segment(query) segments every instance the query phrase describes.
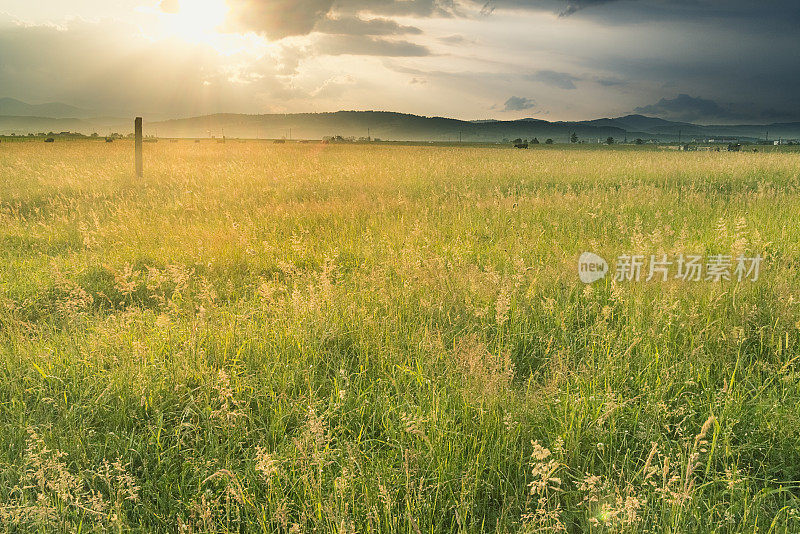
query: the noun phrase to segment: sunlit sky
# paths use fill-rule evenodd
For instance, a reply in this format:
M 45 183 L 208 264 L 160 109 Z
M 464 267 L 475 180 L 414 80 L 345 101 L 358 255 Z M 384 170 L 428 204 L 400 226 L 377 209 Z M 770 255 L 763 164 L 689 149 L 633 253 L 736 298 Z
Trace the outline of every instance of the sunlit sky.
M 63 102 L 102 114 L 142 113 L 153 117 L 184 116 L 221 112 L 264 113 L 336 111 L 342 109 L 375 109 L 470 119 L 535 117 L 550 120 L 579 120 L 636 113 L 704 123 L 800 121 L 800 3 L 792 1 L 630 0 L 478 0 L 68 0 L 0 1 L 0 95 L 32 103 Z

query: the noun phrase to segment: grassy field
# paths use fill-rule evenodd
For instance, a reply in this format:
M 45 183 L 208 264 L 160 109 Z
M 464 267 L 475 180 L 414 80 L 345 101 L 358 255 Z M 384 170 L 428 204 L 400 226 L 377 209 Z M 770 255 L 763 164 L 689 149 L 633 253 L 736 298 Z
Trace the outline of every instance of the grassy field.
M 800 153 L 685 153 L 651 150 L 552 148 L 529 150 L 392 146 L 189 142 L 147 144 L 144 179 L 132 178 L 132 142 L 85 142 L 0 144 L 0 525 L 5 532 L 538 532 L 800 532 L 800 222 Z M 594 251 L 612 262 L 619 254 L 762 254 L 764 260 L 758 281 L 597 282 L 587 287 L 578 280 L 577 260 L 582 251 Z

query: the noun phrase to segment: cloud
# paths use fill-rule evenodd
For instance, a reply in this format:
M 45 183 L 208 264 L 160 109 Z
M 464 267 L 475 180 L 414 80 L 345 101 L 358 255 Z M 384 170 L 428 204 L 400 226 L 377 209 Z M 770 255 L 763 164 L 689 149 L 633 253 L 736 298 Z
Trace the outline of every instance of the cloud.
M 504 107 L 503 111 L 520 111 L 530 109 L 535 107 L 535 101 L 529 98 L 524 97 L 512 96 L 504 103 Z
M 497 11 L 516 11 L 551 12 L 565 18 L 580 12 L 582 17 L 611 25 L 638 24 L 642 22 L 670 23 L 675 22 L 721 24 L 728 28 L 741 30 L 754 29 L 761 31 L 794 30 L 800 22 L 800 3 L 793 0 L 769 0 L 759 3 L 748 0 L 727 0 L 723 2 L 711 0 L 503 0 L 471 0 L 474 6 L 481 8 L 481 14 L 490 15 Z
M 431 55 L 430 51 L 427 47 L 402 40 L 390 40 L 369 36 L 347 35 L 323 35 L 316 43 L 314 49 L 319 55 L 352 55 L 398 57 L 421 57 Z
M 714 100 L 691 96 L 687 94 L 680 94 L 673 98 L 663 98 L 654 104 L 634 108 L 635 113 L 663 118 L 672 120 L 705 124 L 720 123 L 724 124 L 739 123 L 763 123 L 800 120 L 800 114 L 770 106 L 764 106 L 750 101 L 744 102 L 720 103 Z
M 422 18 L 442 16 L 453 16 L 456 11 L 454 0 L 226 0 L 230 10 L 223 28 L 226 32 L 239 33 L 255 32 L 273 41 L 291 36 L 306 35 L 314 31 L 338 34 L 371 35 L 388 35 L 421 33 L 417 28 L 401 25 L 384 17 L 407 16 Z M 367 20 L 360 18 L 360 14 L 371 14 L 380 18 Z
M 628 84 L 626 81 L 618 78 L 601 77 L 596 79 L 597 83 L 605 87 L 609 87 L 624 86 Z
M 327 16 L 333 6 L 333 0 L 228 0 L 227 4 L 230 8 L 226 22 L 223 27 L 225 31 L 242 33 L 253 32 L 274 40 L 297 35 L 306 35 L 312 31 L 317 24 Z
M 336 9 L 345 12 L 357 13 L 362 12 L 385 16 L 404 16 L 421 18 L 432 17 L 452 17 L 459 13 L 456 2 L 452 0 L 337 0 Z
M 330 17 L 320 20 L 313 29 L 318 32 L 330 34 L 357 35 L 366 35 L 375 36 L 420 34 L 423 32 L 419 28 L 411 26 L 404 26 L 391 19 L 381 18 L 376 18 L 367 20 L 354 16 L 335 18 Z
M 581 79 L 567 73 L 550 70 L 540 70 L 536 72 L 525 76 L 526 79 L 561 89 L 570 90 L 576 89 L 574 82 Z
M 83 0 L 57 12 L 75 11 L 71 21 L 54 11 L 19 24 L 11 16 L 24 17 L 24 7 L 0 20 L 0 94 L 35 102 L 61 100 L 89 109 L 141 109 L 181 115 L 201 110 L 249 111 L 273 106 L 296 110 L 335 109 L 378 101 L 388 109 L 469 117 L 494 102 L 500 112 L 508 95 L 536 94 L 535 113 L 547 107 L 558 120 L 579 119 L 637 112 L 697 122 L 784 122 L 800 120 L 800 44 L 795 35 L 800 22 L 800 2 L 787 0 L 724 0 L 494 0 L 487 5 L 484 0 L 225 0 L 230 9 L 225 35 L 206 40 L 180 34 L 165 39 L 178 17 L 161 17 L 158 11 L 173 11 L 195 0 L 146 0 L 149 9 L 133 10 L 130 2 Z M 533 99 L 514 96 L 505 105 L 509 112 L 532 109 Z M 477 16 L 483 5 L 492 16 Z M 335 77 L 351 74 L 354 82 Z M 237 35 L 252 32 L 265 38 Z
M 680 94 L 674 98 L 663 98 L 656 103 L 635 108 L 634 112 L 640 114 L 654 116 L 671 120 L 705 123 L 714 122 L 728 122 L 740 120 L 749 120 L 759 116 L 763 118 L 775 118 L 775 110 L 754 110 L 752 104 L 732 104 L 722 105 L 713 100 L 696 97 L 685 94 Z
M 251 111 L 255 95 L 280 95 L 297 94 L 296 89 L 279 73 L 276 61 L 266 62 L 256 72 L 256 66 L 245 62 L 244 58 L 234 57 L 234 64 L 207 45 L 187 43 L 176 39 L 146 40 L 140 38 L 138 26 L 121 22 L 90 22 L 75 20 L 58 27 L 50 25 L 18 25 L 0 30 L 0 94 L 35 102 L 59 100 L 109 115 L 143 114 L 147 117 L 164 114 L 171 116 L 190 115 L 227 111 L 236 112 Z
M 482 5 L 481 12 L 484 15 L 491 15 L 496 9 L 515 9 L 548 10 L 558 12 L 560 17 L 565 17 L 587 8 L 619 1 L 620 0 L 488 0 Z
M 466 38 L 462 35 L 458 34 L 454 34 L 449 36 L 439 38 L 438 40 L 443 43 L 450 45 L 474 44 L 476 40 Z
M 563 17 L 571 15 L 578 11 L 586 8 L 609 3 L 613 2 L 618 0 L 572 0 L 567 3 L 566 8 L 560 12 L 559 16 Z
M 356 83 L 355 77 L 348 75 L 336 75 L 324 81 L 321 86 L 311 92 L 310 96 L 315 98 L 322 97 L 335 97 L 340 95 L 346 91 L 350 87 L 354 86 Z

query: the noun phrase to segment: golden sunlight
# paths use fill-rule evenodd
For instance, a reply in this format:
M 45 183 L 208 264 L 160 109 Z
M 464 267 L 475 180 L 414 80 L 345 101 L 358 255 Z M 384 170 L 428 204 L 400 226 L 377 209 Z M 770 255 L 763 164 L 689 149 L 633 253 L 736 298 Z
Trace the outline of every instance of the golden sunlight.
M 219 43 L 217 30 L 224 22 L 228 9 L 225 0 L 177 0 L 177 9 L 171 12 L 161 14 L 167 32 L 174 36 L 189 42 L 206 44 L 219 49 Z

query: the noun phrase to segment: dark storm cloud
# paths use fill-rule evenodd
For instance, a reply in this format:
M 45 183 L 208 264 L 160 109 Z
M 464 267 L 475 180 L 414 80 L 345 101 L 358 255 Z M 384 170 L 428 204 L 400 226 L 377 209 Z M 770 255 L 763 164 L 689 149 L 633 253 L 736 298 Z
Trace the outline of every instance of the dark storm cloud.
M 584 61 L 585 68 L 597 68 L 609 73 L 602 78 L 624 83 L 626 91 L 639 101 L 639 106 L 663 117 L 683 120 L 758 123 L 766 121 L 800 121 L 800 53 L 799 46 L 789 35 L 777 35 L 769 39 L 734 34 L 711 38 L 719 47 L 710 49 L 702 42 L 696 43 L 697 55 L 657 50 L 650 52 L 639 58 L 619 57 L 587 57 Z M 709 102 L 717 103 L 718 108 L 713 107 Z
M 564 16 L 561 26 L 567 31 L 573 20 L 580 17 L 582 23 L 589 21 L 601 28 L 622 35 L 630 31 L 633 36 L 627 43 L 620 41 L 615 48 L 600 40 L 597 49 L 572 48 L 570 52 L 559 52 L 595 74 L 585 79 L 610 89 L 618 87 L 639 102 L 656 106 L 662 97 L 671 102 L 656 108 L 661 115 L 702 121 L 759 122 L 767 120 L 795 121 L 800 119 L 800 43 L 797 34 L 800 23 L 800 2 L 784 0 L 767 0 L 760 2 L 744 0 L 506 0 L 491 0 L 490 4 L 482 4 L 486 12 L 543 11 Z M 676 94 L 691 94 L 694 98 L 717 103 L 719 110 L 685 98 L 676 98 Z M 570 86 L 566 80 L 561 88 Z
M 688 94 L 680 94 L 676 97 L 671 99 L 663 98 L 655 104 L 634 108 L 636 113 L 689 122 L 696 121 L 725 121 L 740 118 L 730 107 L 724 107 L 712 100 L 689 96 Z
M 751 102 L 721 104 L 713 100 L 697 97 L 693 97 L 687 94 L 680 94 L 673 98 L 663 98 L 654 104 L 638 107 L 633 111 L 639 114 L 679 121 L 701 123 L 731 123 L 739 121 L 751 122 L 756 119 L 765 122 L 777 121 L 786 118 L 786 112 L 781 112 L 773 108 L 762 108 Z
M 535 101 L 529 98 L 525 97 L 511 96 L 504 104 L 503 111 L 519 111 L 531 109 L 535 107 Z
M 800 3 L 795 0 L 764 0 L 757 2 L 749 0 L 539 0 L 467 0 L 474 2 L 474 6 L 483 8 L 482 12 L 486 15 L 501 11 L 543 11 L 557 14 L 568 19 L 573 15 L 592 20 L 607 26 L 614 26 L 645 23 L 699 23 L 726 27 L 731 32 L 756 32 L 766 37 L 783 32 L 796 33 L 800 22 Z

